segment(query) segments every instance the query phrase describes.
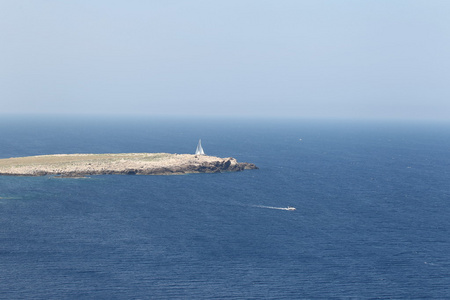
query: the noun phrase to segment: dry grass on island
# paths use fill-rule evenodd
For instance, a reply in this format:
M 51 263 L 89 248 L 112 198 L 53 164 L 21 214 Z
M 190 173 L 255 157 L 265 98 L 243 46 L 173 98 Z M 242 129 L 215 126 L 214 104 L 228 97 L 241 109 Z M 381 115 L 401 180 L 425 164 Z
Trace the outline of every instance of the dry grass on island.
M 72 177 L 89 175 L 118 174 L 159 175 L 163 175 L 193 173 L 214 173 L 221 172 L 240 171 L 246 169 L 258 169 L 254 164 L 236 162 L 235 158 L 222 158 L 204 155 L 180 154 L 158 153 L 121 153 L 119 154 L 63 154 L 22 157 L 4 159 L 0 159 L 0 175 L 21 176 L 33 176 L 58 175 Z

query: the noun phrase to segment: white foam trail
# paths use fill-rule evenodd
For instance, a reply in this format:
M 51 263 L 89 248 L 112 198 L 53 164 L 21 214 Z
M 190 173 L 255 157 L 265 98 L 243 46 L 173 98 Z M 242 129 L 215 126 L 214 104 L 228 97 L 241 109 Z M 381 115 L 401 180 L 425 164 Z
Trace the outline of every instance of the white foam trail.
M 254 207 L 264 208 L 271 209 L 285 210 L 289 210 L 289 208 L 285 207 L 275 207 L 269 206 L 255 205 Z

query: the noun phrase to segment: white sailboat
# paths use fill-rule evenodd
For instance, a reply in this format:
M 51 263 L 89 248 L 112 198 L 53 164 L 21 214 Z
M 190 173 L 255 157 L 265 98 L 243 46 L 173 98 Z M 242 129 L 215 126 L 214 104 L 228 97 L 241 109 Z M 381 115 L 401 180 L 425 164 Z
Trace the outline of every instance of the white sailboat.
M 204 151 L 201 145 L 201 139 L 200 139 L 197 146 L 196 150 L 195 155 L 205 155 Z

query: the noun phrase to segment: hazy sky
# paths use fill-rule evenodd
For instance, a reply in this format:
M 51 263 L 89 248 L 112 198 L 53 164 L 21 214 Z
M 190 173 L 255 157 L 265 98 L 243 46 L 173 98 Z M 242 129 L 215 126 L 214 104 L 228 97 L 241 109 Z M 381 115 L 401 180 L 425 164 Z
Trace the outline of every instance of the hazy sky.
M 278 116 L 361 118 L 450 118 L 450 1 L 428 0 L 353 0 L 326 1 L 314 0 L 271 1 L 257 0 L 222 1 L 128 0 L 82 0 L 72 1 L 50 0 L 0 0 L 0 113 L 111 113 Z

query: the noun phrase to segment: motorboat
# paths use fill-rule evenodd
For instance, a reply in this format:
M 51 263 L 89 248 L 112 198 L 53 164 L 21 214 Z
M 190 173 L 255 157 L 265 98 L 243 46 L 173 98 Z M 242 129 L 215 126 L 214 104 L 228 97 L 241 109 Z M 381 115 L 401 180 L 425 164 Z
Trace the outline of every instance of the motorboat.
M 288 206 L 286 210 L 293 211 L 297 210 L 296 209 L 295 207 L 289 206 Z

